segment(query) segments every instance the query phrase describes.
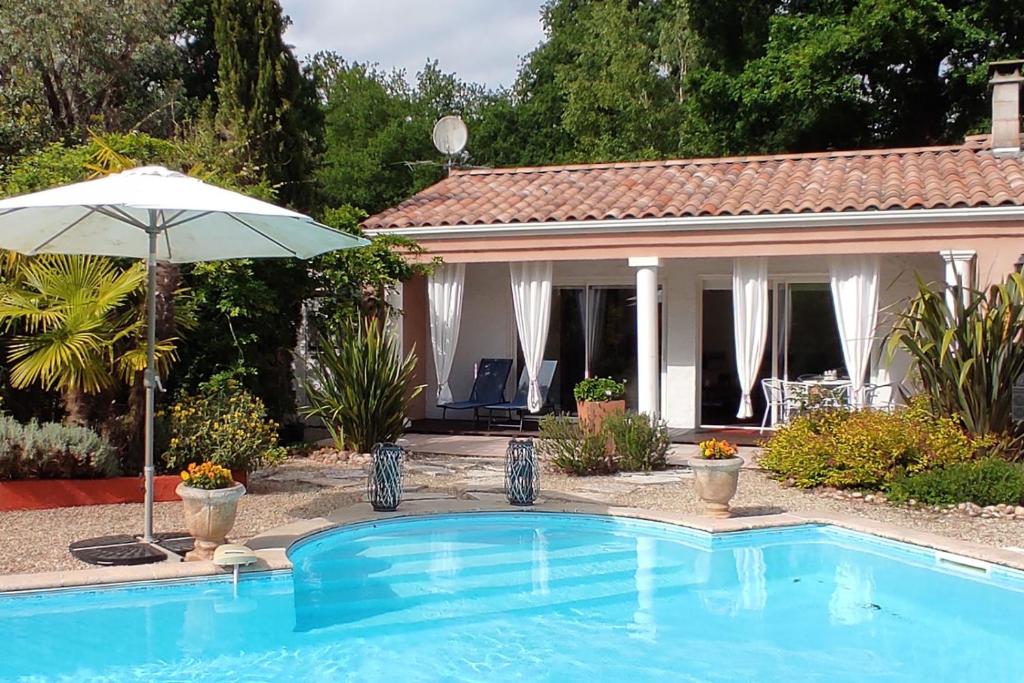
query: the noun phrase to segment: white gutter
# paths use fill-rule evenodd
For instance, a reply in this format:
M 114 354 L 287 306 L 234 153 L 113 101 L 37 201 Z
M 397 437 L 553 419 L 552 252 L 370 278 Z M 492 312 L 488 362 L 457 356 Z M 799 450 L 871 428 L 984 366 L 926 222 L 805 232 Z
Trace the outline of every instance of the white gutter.
M 864 227 L 931 224 L 955 222 L 1024 221 L 1024 205 L 995 207 L 939 209 L 887 210 L 847 212 L 688 217 L 673 218 L 623 219 L 521 223 L 496 223 L 476 225 L 429 226 L 367 230 L 367 235 L 398 234 L 414 238 L 523 237 L 556 235 L 616 233 L 624 231 L 637 232 L 771 229 Z

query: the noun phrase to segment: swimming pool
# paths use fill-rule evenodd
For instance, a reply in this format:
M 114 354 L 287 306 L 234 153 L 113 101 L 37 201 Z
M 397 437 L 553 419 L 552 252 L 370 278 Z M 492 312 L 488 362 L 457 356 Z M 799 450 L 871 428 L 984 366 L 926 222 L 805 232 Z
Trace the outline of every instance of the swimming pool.
M 5 680 L 206 681 L 430 681 L 441 680 L 630 681 L 884 681 L 1021 680 L 1024 674 L 1024 640 L 1018 627 L 1024 612 L 1024 574 L 1000 568 L 977 570 L 937 561 L 935 552 L 825 526 L 805 526 L 711 536 L 671 525 L 609 517 L 538 513 L 476 513 L 403 519 L 355 526 L 313 537 L 292 549 L 293 572 L 245 578 L 234 597 L 229 581 L 210 580 L 0 597 L 0 678 Z

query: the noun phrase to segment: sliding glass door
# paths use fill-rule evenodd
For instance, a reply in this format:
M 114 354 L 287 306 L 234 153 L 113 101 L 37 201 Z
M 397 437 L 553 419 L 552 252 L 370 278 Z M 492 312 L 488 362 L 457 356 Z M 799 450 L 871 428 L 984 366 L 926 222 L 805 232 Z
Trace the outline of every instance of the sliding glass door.
M 702 293 L 701 372 L 701 426 L 760 426 L 767 405 L 761 383 L 764 378 L 796 380 L 802 376 L 822 374 L 829 370 L 844 372 L 844 363 L 830 288 L 827 282 L 811 282 L 794 278 L 778 278 L 770 282 L 769 303 L 771 314 L 767 345 L 752 397 L 755 416 L 747 421 L 735 418 L 741 392 L 735 361 L 732 292 L 728 285 L 706 283 Z
M 741 396 L 741 388 L 736 362 L 732 290 L 723 288 L 704 288 L 702 299 L 701 405 L 701 424 L 706 425 L 760 425 L 766 404 L 761 387 L 761 380 L 772 375 L 772 354 L 766 350 L 754 389 L 751 396 L 754 414 L 752 418 L 740 420 L 736 417 Z M 772 307 L 774 292 L 769 291 L 769 311 Z M 772 337 L 772 323 L 770 317 L 768 336 L 769 344 Z
M 559 361 L 550 395 L 556 410 L 563 412 L 575 412 L 574 386 L 585 377 L 609 377 L 626 382 L 627 400 L 630 406 L 636 406 L 637 390 L 637 354 L 635 289 L 630 287 L 599 285 L 556 287 L 553 291 L 552 309 L 545 358 Z
M 805 375 L 819 375 L 830 370 L 836 370 L 840 374 L 845 373 L 845 367 L 830 287 L 827 283 L 781 282 L 775 285 L 777 296 L 780 306 L 777 313 L 779 336 L 776 345 L 777 361 L 776 376 L 788 380 L 796 380 Z

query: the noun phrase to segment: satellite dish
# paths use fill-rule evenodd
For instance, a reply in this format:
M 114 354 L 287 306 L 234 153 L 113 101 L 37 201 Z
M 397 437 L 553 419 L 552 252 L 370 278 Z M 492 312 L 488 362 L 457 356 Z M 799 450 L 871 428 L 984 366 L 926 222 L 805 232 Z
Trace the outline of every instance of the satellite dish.
M 434 125 L 432 135 L 433 144 L 437 150 L 449 157 L 460 153 L 465 147 L 468 140 L 468 130 L 462 119 L 456 115 L 448 115 L 439 119 Z

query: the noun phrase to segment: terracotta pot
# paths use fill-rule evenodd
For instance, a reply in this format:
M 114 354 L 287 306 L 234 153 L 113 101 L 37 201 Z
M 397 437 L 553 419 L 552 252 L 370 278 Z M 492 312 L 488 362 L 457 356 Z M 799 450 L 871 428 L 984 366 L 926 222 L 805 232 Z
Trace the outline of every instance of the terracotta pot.
M 624 413 L 626 409 L 626 400 L 614 400 L 612 401 L 577 401 L 577 410 L 581 427 L 586 430 L 596 432 L 602 430 L 605 419 L 610 415 L 617 413 Z
M 696 492 L 705 504 L 705 514 L 710 517 L 721 518 L 731 517 L 730 502 L 737 490 L 740 469 L 744 461 L 739 456 L 727 459 L 716 459 L 690 458 L 689 463 L 693 471 Z
M 207 560 L 212 558 L 215 549 L 226 542 L 226 536 L 231 530 L 235 521 L 238 501 L 246 491 L 244 485 L 237 483 L 232 487 L 224 489 L 207 490 L 190 487 L 183 482 L 177 486 L 176 492 L 183 502 L 186 527 L 195 540 L 195 549 L 186 556 L 186 560 Z

